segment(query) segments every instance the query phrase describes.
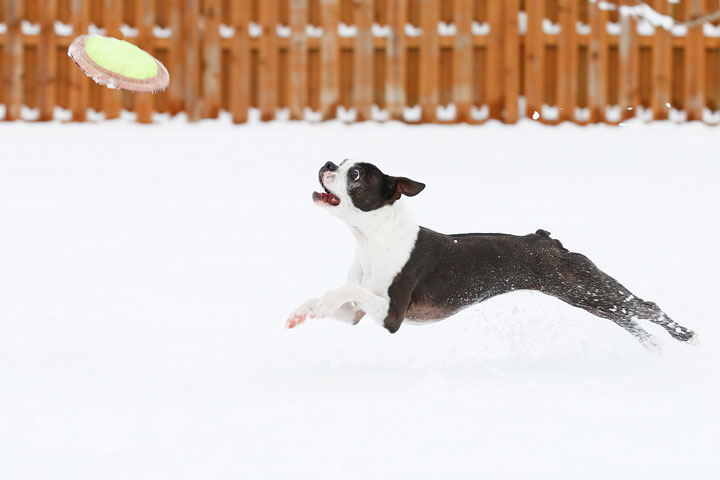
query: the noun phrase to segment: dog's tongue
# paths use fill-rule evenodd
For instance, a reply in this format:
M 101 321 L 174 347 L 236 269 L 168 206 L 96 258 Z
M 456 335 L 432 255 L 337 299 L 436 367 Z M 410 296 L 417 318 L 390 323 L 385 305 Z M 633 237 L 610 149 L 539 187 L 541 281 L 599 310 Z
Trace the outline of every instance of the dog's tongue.
M 321 201 L 330 205 L 335 206 L 339 205 L 340 201 L 337 197 L 328 192 L 321 193 L 317 192 L 313 192 L 313 201 Z
M 331 194 L 326 194 L 327 200 L 331 205 L 335 206 L 339 205 L 340 201 L 339 198 Z

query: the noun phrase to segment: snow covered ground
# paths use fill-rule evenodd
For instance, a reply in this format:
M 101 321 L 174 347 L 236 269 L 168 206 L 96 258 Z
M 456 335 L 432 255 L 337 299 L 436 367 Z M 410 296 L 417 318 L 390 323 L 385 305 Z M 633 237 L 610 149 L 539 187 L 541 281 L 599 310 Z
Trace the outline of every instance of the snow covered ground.
M 3 124 L 0 135 L 0 479 L 94 479 L 455 478 L 720 478 L 720 324 L 717 311 L 718 283 L 719 130 L 700 125 L 630 124 L 626 128 L 489 124 L 483 127 L 273 123 L 241 126 L 212 121 L 193 126 L 175 120 L 144 127 L 123 120 L 96 124 Z M 368 318 L 355 327 L 319 319 L 289 331 L 282 328 L 287 314 L 302 301 L 343 283 L 355 247 L 349 230 L 310 202 L 321 164 L 357 156 L 390 172 L 424 181 L 428 189 L 410 201 L 419 223 L 443 232 L 494 231 L 524 234 L 544 227 L 571 249 L 583 253 L 641 297 L 655 301 L 680 323 L 700 332 L 702 346 L 683 346 L 649 323 L 643 323 L 664 344 L 664 355 L 647 354 L 625 330 L 544 295 L 522 292 L 495 298 L 436 325 L 404 326 L 392 336 Z

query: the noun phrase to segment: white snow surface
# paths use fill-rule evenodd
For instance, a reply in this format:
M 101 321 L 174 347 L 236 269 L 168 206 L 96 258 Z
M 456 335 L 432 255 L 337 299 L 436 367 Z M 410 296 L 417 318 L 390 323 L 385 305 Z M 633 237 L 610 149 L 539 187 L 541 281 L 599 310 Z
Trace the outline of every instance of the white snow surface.
M 0 479 L 47 479 L 504 478 L 511 479 L 679 478 L 708 479 L 720 476 L 720 363 L 717 301 L 718 181 L 718 130 L 704 125 L 642 124 L 630 121 L 627 127 L 547 127 L 526 120 L 517 126 L 409 126 L 398 124 L 288 123 L 232 125 L 226 118 L 190 126 L 181 118 L 141 127 L 126 119 L 85 125 L 9 123 L 0 126 L 0 379 Z M 525 234 L 544 227 L 570 249 L 584 253 L 640 297 L 657 302 L 676 321 L 699 332 L 701 346 L 682 345 L 648 322 L 641 323 L 663 343 L 663 355 L 647 354 L 633 337 L 615 325 L 539 293 L 521 292 L 498 297 L 431 326 L 404 326 L 393 336 L 367 318 L 355 327 L 330 320 L 313 320 L 291 331 L 282 328 L 287 314 L 304 300 L 341 285 L 353 258 L 354 239 L 345 226 L 311 203 L 320 165 L 349 156 L 372 162 L 387 172 L 426 182 L 426 191 L 409 201 L 419 224 L 447 233 L 479 231 Z

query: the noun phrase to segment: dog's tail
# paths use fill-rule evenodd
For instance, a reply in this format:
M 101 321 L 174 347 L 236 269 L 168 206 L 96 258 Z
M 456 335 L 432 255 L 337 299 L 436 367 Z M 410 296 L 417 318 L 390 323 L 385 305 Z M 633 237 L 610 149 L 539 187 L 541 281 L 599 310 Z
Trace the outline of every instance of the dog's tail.
M 560 241 L 556 239 L 553 239 L 549 236 L 552 234 L 548 231 L 543 229 L 539 229 L 534 233 L 537 235 L 544 238 L 551 240 L 555 246 L 562 250 L 567 252 L 568 250 L 564 247 Z

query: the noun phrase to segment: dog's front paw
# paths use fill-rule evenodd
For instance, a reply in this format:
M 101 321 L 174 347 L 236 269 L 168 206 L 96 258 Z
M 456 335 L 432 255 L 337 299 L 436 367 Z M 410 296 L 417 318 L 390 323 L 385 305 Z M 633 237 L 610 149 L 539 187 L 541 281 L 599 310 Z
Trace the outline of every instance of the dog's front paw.
M 342 287 L 335 290 L 329 291 L 318 300 L 312 308 L 309 315 L 314 318 L 329 318 L 336 311 L 349 301 L 348 294 L 345 287 Z
M 286 328 L 290 329 L 295 327 L 303 323 L 306 319 L 312 310 L 318 299 L 314 298 L 306 301 L 292 312 L 287 319 L 285 324 Z

